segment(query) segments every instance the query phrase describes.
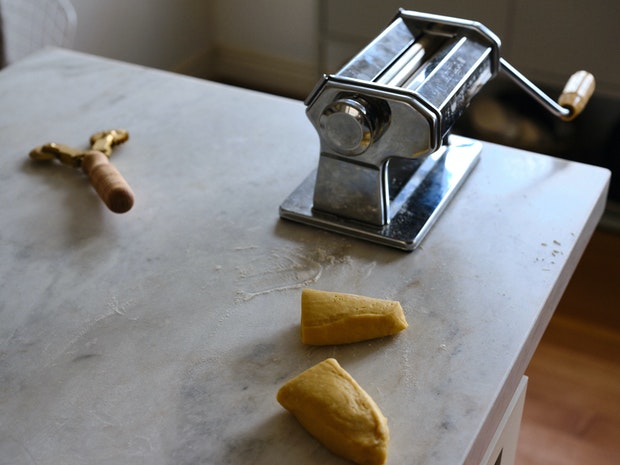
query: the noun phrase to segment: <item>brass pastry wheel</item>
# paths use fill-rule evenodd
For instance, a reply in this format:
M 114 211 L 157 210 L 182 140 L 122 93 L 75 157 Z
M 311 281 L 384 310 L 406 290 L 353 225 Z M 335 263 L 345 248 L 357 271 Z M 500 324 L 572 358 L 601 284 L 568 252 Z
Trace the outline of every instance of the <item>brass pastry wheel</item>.
M 90 137 L 91 148 L 86 150 L 78 149 L 67 145 L 52 142 L 33 149 L 29 154 L 30 158 L 39 162 L 59 161 L 64 165 L 81 169 L 88 177 L 93 187 L 99 196 L 110 210 L 116 213 L 124 213 L 130 210 L 134 203 L 134 195 L 130 186 L 118 170 L 108 161 L 114 147 L 125 142 L 129 139 L 129 133 L 125 130 L 119 129 L 97 132 Z

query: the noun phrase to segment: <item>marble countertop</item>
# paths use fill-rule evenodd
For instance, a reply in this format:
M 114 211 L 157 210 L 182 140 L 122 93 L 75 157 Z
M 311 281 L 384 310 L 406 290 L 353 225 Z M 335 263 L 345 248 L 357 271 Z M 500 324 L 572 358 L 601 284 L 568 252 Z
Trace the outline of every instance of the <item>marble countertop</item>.
M 417 250 L 406 253 L 278 219 L 278 206 L 318 162 L 318 141 L 300 102 L 62 50 L 50 50 L 0 71 L 0 218 L 0 463 L 21 464 L 320 464 L 345 463 L 319 446 L 275 400 L 276 391 L 284 381 L 327 357 L 335 357 L 372 396 L 388 419 L 391 436 L 388 464 L 478 464 L 604 208 L 609 173 L 603 169 L 485 143 L 479 165 Z M 299 338 L 300 292 L 305 286 L 401 301 L 410 327 L 395 337 L 344 346 L 305 347 Z M 90 133 L 118 126 L 130 130 L 130 140 L 115 151 L 112 160 L 134 188 L 135 208 L 121 216 L 108 211 L 92 190 L 81 172 L 57 164 L 37 165 L 26 158 L 32 147 L 51 141 L 86 147 Z

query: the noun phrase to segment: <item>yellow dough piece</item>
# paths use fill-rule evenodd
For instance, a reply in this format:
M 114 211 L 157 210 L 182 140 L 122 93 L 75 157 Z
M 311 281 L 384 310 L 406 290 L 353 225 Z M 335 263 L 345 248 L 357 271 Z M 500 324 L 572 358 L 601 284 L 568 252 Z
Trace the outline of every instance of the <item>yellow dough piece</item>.
M 277 400 L 282 406 L 293 414 L 306 430 L 332 452 L 360 465 L 382 465 L 386 461 L 389 436 L 387 421 L 374 401 L 338 363 L 335 359 L 329 358 L 308 369 L 289 381 L 281 387 L 277 394 Z
M 361 341 L 395 334 L 408 327 L 400 302 L 348 294 L 306 289 L 302 289 L 301 304 L 301 337 L 303 343 L 313 345 L 343 344 Z

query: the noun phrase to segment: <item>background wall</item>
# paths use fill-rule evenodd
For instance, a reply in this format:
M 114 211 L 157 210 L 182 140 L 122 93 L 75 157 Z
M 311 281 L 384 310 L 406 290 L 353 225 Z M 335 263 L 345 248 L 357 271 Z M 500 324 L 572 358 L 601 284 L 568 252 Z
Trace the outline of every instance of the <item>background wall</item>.
M 136 63 L 235 83 L 270 91 L 301 96 L 309 92 L 322 72 L 333 72 L 348 58 L 382 30 L 400 7 L 480 20 L 502 38 L 504 55 L 529 77 L 541 83 L 561 86 L 570 74 L 580 68 L 588 69 L 597 76 L 599 94 L 620 98 L 620 43 L 615 36 L 616 23 L 620 15 L 620 3 L 606 0 L 450 0 L 97 0 L 73 0 L 78 16 L 76 49 Z
M 274 92 L 300 95 L 310 90 L 318 78 L 317 0 L 299 1 L 279 0 L 72 0 L 78 17 L 75 49 L 107 57 L 196 76 L 222 80 Z
M 293 1 L 289 0 L 215 0 L 212 22 L 214 30 L 214 39 L 213 72 L 216 77 L 235 83 L 281 93 L 305 96 L 314 86 L 320 75 L 318 69 L 318 0 Z
M 212 17 L 213 1 L 209 0 L 71 0 L 75 8 L 77 16 L 77 28 L 74 49 L 94 54 L 153 67 L 191 74 L 205 74 L 209 72 L 213 37 Z

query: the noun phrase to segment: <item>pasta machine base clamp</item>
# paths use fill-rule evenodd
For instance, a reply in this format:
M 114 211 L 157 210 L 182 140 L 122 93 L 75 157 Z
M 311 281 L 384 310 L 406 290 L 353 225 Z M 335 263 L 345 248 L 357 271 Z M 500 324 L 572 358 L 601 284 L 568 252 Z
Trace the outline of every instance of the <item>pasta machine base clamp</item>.
M 313 198 L 316 181 L 316 169 L 312 172 L 282 204 L 280 208 L 280 216 L 286 219 L 408 251 L 416 248 L 478 162 L 482 146 L 481 142 L 451 134 L 447 143 L 441 149 L 420 161 L 415 161 L 418 166 L 416 171 L 392 202 L 393 207 L 398 206 L 396 213 L 389 223 L 382 226 L 376 226 L 319 210 L 313 209 Z

